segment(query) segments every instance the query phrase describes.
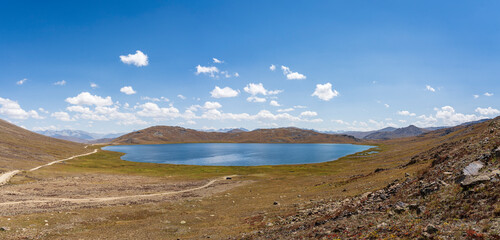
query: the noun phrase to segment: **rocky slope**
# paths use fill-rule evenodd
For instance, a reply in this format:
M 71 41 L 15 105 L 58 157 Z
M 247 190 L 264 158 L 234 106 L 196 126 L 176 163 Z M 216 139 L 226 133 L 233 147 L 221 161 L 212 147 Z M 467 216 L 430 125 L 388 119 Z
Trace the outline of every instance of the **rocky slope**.
M 267 228 L 237 237 L 248 239 L 407 239 L 500 239 L 500 117 L 486 122 L 468 126 L 462 126 L 430 132 L 424 136 L 441 139 L 440 143 L 432 148 L 413 156 L 409 162 L 399 167 L 403 170 L 420 164 L 424 167 L 414 176 L 408 174 L 405 178 L 395 180 L 384 188 L 339 201 L 329 200 L 313 203 L 306 202 L 294 206 L 295 211 L 280 217 L 275 221 L 267 224 Z
M 151 144 L 172 143 L 207 142 L 223 142 L 246 143 L 352 143 L 360 141 L 352 136 L 342 135 L 324 134 L 309 130 L 293 128 L 260 129 L 248 132 L 233 131 L 225 133 L 221 132 L 204 132 L 180 127 L 160 126 L 156 126 L 127 134 L 112 141 L 112 144 Z
M 84 145 L 67 141 L 52 138 L 38 134 L 16 126 L 0 119 L 0 172 L 3 170 L 22 169 L 26 167 L 35 166 L 61 158 L 67 157 L 76 154 L 86 152 Z

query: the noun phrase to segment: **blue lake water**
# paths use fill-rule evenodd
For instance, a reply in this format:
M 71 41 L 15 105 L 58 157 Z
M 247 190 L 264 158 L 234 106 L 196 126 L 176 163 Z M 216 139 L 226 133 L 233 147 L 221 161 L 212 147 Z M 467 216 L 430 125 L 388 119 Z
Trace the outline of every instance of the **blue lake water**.
M 347 144 L 269 144 L 213 143 L 190 143 L 186 144 L 135 145 L 109 146 L 102 148 L 105 150 L 127 153 L 121 158 L 128 161 L 173 164 L 200 165 L 227 166 L 246 166 L 269 165 L 296 164 L 318 163 L 335 160 L 341 157 L 372 148 L 372 146 L 368 146 Z

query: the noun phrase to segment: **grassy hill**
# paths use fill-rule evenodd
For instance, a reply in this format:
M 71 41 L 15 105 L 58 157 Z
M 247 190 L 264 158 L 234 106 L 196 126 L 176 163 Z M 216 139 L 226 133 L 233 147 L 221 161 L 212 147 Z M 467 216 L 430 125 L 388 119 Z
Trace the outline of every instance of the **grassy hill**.
M 127 134 L 113 140 L 111 144 L 153 144 L 176 143 L 224 142 L 235 143 L 354 143 L 360 141 L 352 136 L 342 135 L 326 134 L 320 133 L 310 130 L 305 130 L 296 128 L 259 129 L 254 131 L 244 132 L 204 132 L 180 127 L 162 126 L 155 126 Z
M 43 136 L 14 125 L 0 119 L 0 170 L 24 169 L 30 167 L 35 166 L 55 160 L 86 152 L 89 150 L 84 149 L 84 145 L 76 143 Z

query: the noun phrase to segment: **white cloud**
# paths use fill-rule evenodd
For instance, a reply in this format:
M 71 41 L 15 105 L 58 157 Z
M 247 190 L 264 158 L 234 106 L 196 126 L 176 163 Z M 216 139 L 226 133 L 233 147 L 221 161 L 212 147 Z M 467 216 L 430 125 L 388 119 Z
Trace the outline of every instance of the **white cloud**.
M 210 93 L 213 98 L 224 98 L 235 97 L 239 95 L 239 91 L 233 90 L 233 89 L 229 87 L 219 88 L 217 85 Z
M 317 84 L 314 93 L 310 96 L 316 96 L 320 99 L 326 101 L 328 101 L 335 97 L 339 95 L 339 94 L 336 89 L 332 91 L 332 85 L 331 83 L 327 83 L 325 84 Z
M 127 95 L 131 95 L 136 94 L 136 90 L 135 92 L 131 86 L 125 86 L 121 88 L 120 91 L 121 92 L 127 94 Z
M 384 104 L 385 107 L 388 108 L 391 106 L 388 104 Z
M 58 81 L 53 84 L 55 85 L 62 86 L 66 85 L 66 81 L 64 80 L 60 80 L 62 81 Z
M 309 117 L 316 116 L 318 115 L 317 112 L 311 111 L 305 111 L 301 113 L 300 116 L 304 116 Z
M 283 90 L 269 90 L 265 89 L 262 83 L 257 83 L 259 84 L 253 83 L 251 83 L 244 87 L 244 91 L 252 95 L 259 95 L 257 94 L 266 95 L 274 95 L 283 92 Z
M 142 110 L 136 113 L 140 116 L 148 117 L 163 118 L 175 118 L 180 116 L 179 110 L 176 108 L 171 106 L 167 108 L 163 108 L 159 107 L 156 103 L 148 102 L 139 106 Z
M 299 109 L 308 108 L 306 106 L 298 105 L 294 106 L 295 109 Z
M 271 107 L 272 106 L 278 107 L 281 106 L 277 101 L 273 100 L 271 100 L 270 103 Z
M 95 95 L 92 95 L 88 92 L 83 92 L 76 96 L 77 97 L 67 98 L 65 101 L 71 104 L 76 105 L 89 105 L 104 106 L 108 106 L 113 104 L 113 102 L 110 96 L 103 98 L 99 96 Z
M 398 111 L 397 113 L 398 115 L 407 116 L 416 116 L 416 114 L 414 113 L 412 113 L 406 110 L 401 110 L 403 111 Z
M 349 123 L 342 120 L 330 120 L 333 122 L 340 124 L 347 125 L 351 125 Z
M 215 77 L 215 74 L 219 72 L 219 69 L 217 67 L 213 66 L 211 66 L 207 67 L 198 65 L 197 67 L 196 65 L 196 75 L 203 74 L 210 75 L 208 76 Z
M 283 73 L 287 78 L 289 80 L 301 80 L 306 79 L 306 76 L 297 72 L 292 72 L 289 67 L 283 66 L 281 66 Z
M 479 95 L 473 95 L 474 99 L 480 98 L 479 97 Z
M 23 79 L 22 79 L 16 82 L 17 85 L 22 85 L 29 79 L 25 78 Z
M 59 112 L 55 112 L 51 114 L 51 116 L 61 121 L 74 121 L 67 112 L 62 112 L 63 111 Z
M 490 97 L 494 95 L 495 94 L 487 92 L 483 94 L 485 95 L 483 96 L 487 96 Z
M 17 102 L 9 99 L 3 98 L 0 97 L 0 115 L 4 115 L 8 117 L 9 118 L 16 119 L 20 119 L 22 120 L 30 118 L 40 119 L 44 119 L 34 110 L 26 111 L 23 109 L 21 107 Z
M 287 108 L 285 109 L 279 109 L 276 111 L 281 112 L 288 112 L 296 110 L 293 108 Z
M 445 106 L 440 108 L 435 108 L 436 113 L 435 117 L 438 119 L 442 120 L 444 124 L 451 125 L 455 125 L 467 122 L 479 120 L 481 118 L 473 114 L 468 115 L 460 113 L 456 113 L 453 107 L 449 106 Z
M 426 85 L 426 90 L 433 92 L 437 91 L 432 87 L 430 85 Z
M 239 77 L 240 76 L 238 72 L 236 72 L 235 74 L 234 72 L 234 77 Z
M 96 83 L 91 82 L 90 85 L 90 87 L 94 89 L 99 87 L 98 86 Z
M 183 100 L 184 100 L 187 98 L 181 94 L 178 94 L 177 97 Z
M 500 114 L 500 111 L 497 109 L 495 109 L 491 107 L 486 108 L 482 108 L 478 107 L 475 111 L 482 115 L 496 115 Z
M 204 104 L 203 108 L 208 109 L 217 109 L 222 107 L 222 105 L 221 104 L 217 102 L 212 102 L 208 101 Z
M 272 71 L 275 71 L 276 70 L 276 66 L 273 64 L 268 68 Z
M 266 98 L 263 98 L 255 96 L 251 96 L 247 98 L 247 101 L 250 102 L 257 102 L 259 103 L 266 102 Z
M 127 56 L 123 55 L 120 56 L 120 60 L 124 63 L 129 65 L 132 64 L 138 67 L 147 66 L 148 64 L 148 56 L 144 54 L 144 53 L 138 50 L 137 50 L 135 54 L 128 54 Z
M 216 63 L 222 63 L 225 61 L 222 61 L 216 58 L 213 58 L 213 62 Z

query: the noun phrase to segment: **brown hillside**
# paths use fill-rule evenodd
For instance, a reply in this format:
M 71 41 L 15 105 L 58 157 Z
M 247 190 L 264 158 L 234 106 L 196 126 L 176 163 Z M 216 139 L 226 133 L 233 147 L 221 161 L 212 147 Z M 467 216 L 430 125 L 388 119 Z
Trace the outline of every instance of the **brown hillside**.
M 24 169 L 77 154 L 86 152 L 84 145 L 72 142 L 52 138 L 37 134 L 14 125 L 0 119 L 0 171 L 16 169 Z
M 352 143 L 360 141 L 352 136 L 343 135 L 325 134 L 309 130 L 294 128 L 260 129 L 248 132 L 230 132 L 226 133 L 216 132 L 204 132 L 180 127 L 160 126 L 156 126 L 127 134 L 113 140 L 111 144 L 160 144 L 171 143 L 216 142 L 241 143 Z

